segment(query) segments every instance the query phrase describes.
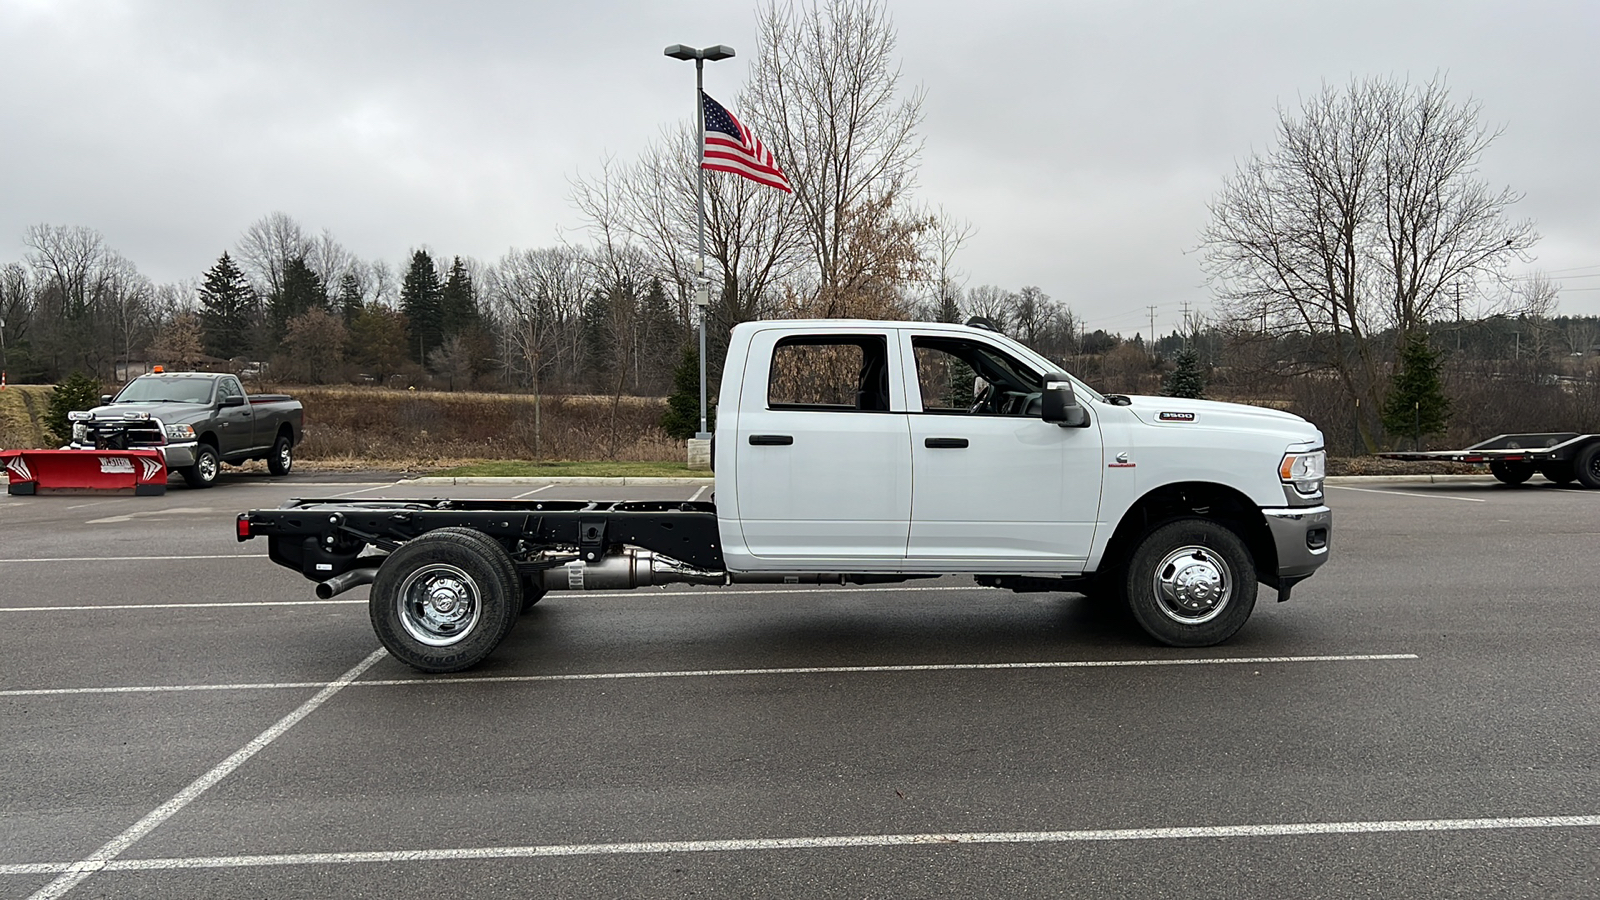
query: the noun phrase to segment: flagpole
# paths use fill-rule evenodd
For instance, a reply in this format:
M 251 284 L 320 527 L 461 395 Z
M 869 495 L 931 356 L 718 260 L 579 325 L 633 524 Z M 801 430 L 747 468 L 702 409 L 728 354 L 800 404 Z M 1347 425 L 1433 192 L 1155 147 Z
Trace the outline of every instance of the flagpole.
M 697 160 L 698 188 L 697 192 L 698 252 L 696 263 L 696 297 L 705 301 L 700 304 L 699 329 L 699 429 L 696 435 L 697 439 L 705 440 L 710 438 L 707 426 L 707 336 L 706 321 L 709 311 L 709 285 L 705 270 L 705 201 L 704 136 L 703 69 L 704 55 L 695 58 L 696 76 L 695 102 L 697 127 Z
M 695 104 L 697 128 L 697 214 L 698 236 L 694 293 L 695 305 L 700 306 L 699 335 L 699 429 L 696 438 L 704 441 L 711 437 L 707 427 L 707 347 L 706 326 L 709 310 L 709 282 L 705 270 L 705 196 L 704 153 L 705 129 L 703 95 L 703 67 L 705 59 L 715 61 L 735 57 L 735 50 L 725 45 L 716 45 L 699 49 L 680 44 L 673 44 L 664 49 L 664 55 L 681 60 L 694 60 L 696 68 L 696 85 Z

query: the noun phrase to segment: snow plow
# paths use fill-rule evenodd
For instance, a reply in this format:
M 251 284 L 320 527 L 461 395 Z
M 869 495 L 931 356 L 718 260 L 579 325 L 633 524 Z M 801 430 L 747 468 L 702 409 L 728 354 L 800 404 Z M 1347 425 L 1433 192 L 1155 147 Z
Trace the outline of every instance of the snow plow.
M 29 449 L 25 450 L 0 450 L 0 466 L 9 478 L 8 493 L 12 495 L 34 495 L 42 491 L 103 490 L 131 490 L 136 495 L 160 495 L 165 494 L 168 474 L 161 452 L 151 449 L 131 449 L 123 450 Z

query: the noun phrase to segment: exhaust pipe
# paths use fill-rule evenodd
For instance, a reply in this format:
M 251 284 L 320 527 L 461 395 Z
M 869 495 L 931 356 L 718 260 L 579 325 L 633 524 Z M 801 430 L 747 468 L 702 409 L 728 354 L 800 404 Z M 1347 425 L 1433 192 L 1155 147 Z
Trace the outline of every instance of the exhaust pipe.
M 542 585 L 546 591 L 567 590 L 622 590 L 645 586 L 679 583 L 722 586 L 729 582 L 726 572 L 702 570 L 672 558 L 648 550 L 629 548 L 618 554 L 608 556 L 594 563 L 575 561 L 543 571 Z
M 320 599 L 326 600 L 355 587 L 373 583 L 378 570 L 376 567 L 364 567 L 351 570 L 318 583 L 315 587 L 315 594 Z

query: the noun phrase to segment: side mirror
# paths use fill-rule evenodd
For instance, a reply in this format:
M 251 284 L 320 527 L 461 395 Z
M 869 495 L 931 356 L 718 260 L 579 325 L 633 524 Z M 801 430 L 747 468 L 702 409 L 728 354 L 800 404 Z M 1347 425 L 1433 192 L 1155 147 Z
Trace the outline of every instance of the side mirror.
M 1075 397 L 1071 381 L 1065 375 L 1058 373 L 1050 373 L 1045 376 L 1044 387 L 1041 397 L 1041 418 L 1046 422 L 1054 423 L 1061 427 L 1087 427 L 1089 423 L 1087 410 L 1079 404 Z
M 238 395 L 230 395 L 222 399 L 221 405 L 224 407 L 236 407 L 246 405 L 246 398 Z
M 100 397 L 100 403 L 103 405 L 111 403 L 114 395 L 108 394 L 101 394 Z

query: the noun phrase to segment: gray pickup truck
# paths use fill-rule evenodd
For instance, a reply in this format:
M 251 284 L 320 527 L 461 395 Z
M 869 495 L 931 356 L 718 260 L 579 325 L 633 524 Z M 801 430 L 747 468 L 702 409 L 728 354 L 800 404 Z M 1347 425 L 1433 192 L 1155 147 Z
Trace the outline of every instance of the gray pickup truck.
M 216 480 L 222 463 L 237 465 L 252 460 L 265 460 L 272 475 L 287 475 L 292 468 L 294 450 L 303 436 L 303 411 L 301 403 L 284 394 L 247 394 L 236 375 L 198 372 L 157 373 L 136 377 L 115 395 L 103 395 L 101 407 L 68 414 L 72 424 L 72 449 L 124 450 L 153 449 L 161 452 L 169 470 L 178 470 L 191 487 L 208 487 Z

